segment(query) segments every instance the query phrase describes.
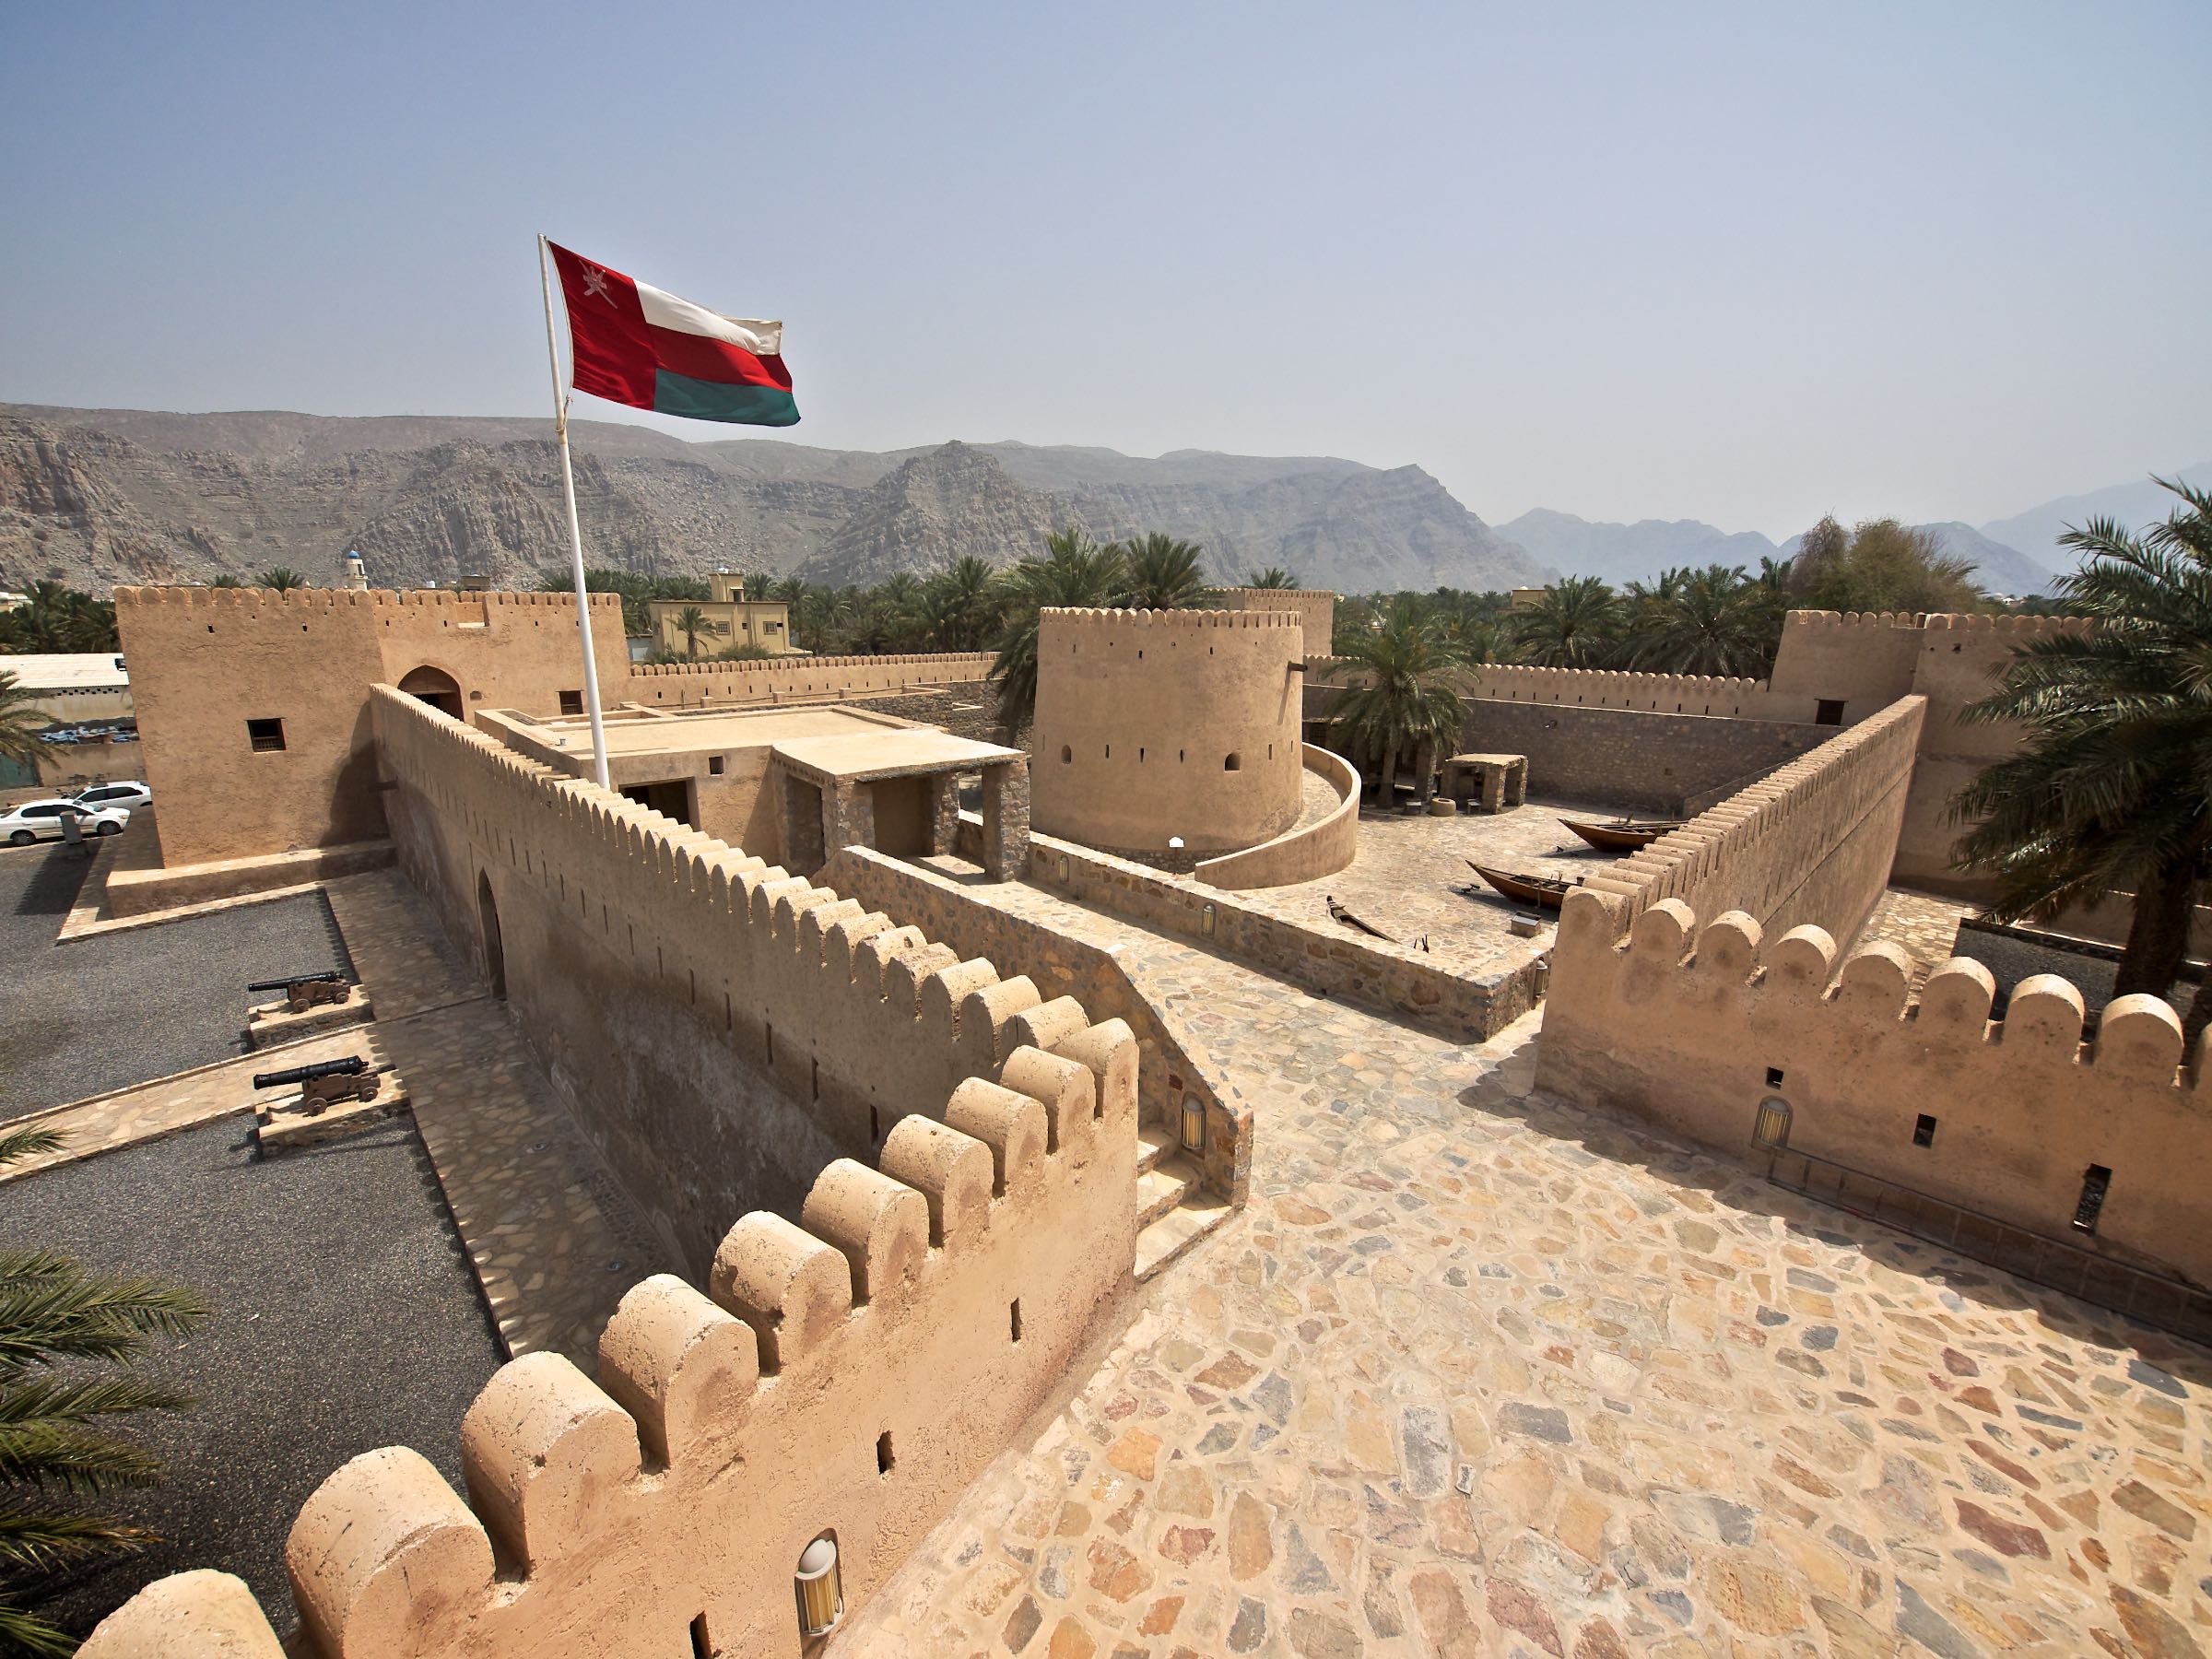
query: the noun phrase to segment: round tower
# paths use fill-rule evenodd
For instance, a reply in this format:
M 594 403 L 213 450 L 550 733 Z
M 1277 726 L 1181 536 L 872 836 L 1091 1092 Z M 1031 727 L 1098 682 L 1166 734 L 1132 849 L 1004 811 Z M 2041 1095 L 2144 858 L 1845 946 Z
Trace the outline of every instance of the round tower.
M 1295 824 L 1301 808 L 1302 618 L 1295 612 L 1046 609 L 1041 616 L 1036 712 L 1032 730 L 1031 823 L 1036 830 L 1112 852 L 1163 853 L 1176 837 L 1190 853 L 1207 854 L 1252 847 Z

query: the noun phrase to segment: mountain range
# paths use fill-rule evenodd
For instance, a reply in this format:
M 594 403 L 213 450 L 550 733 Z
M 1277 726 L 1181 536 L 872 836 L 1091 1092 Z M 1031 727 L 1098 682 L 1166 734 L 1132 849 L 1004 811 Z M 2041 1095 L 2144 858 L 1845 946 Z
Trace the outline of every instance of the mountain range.
M 579 508 L 590 561 L 650 575 L 698 575 L 718 566 L 839 584 L 930 572 L 971 553 L 997 567 L 1038 547 L 1047 531 L 1073 524 L 1103 540 L 1158 529 L 1201 544 L 1213 579 L 1231 582 L 1271 564 L 1338 592 L 1528 586 L 1566 572 L 1647 582 L 1664 568 L 1786 558 L 1795 544 L 1689 520 L 1606 524 L 1539 509 L 1493 529 L 1418 465 L 1384 469 L 1331 457 L 1261 457 L 1188 450 L 1141 459 L 1103 448 L 957 441 L 896 452 L 838 451 L 757 437 L 690 442 L 638 426 L 572 422 Z M 563 562 L 567 540 L 556 453 L 543 419 L 443 417 L 329 418 L 281 412 L 183 414 L 0 404 L 0 587 L 50 578 L 101 593 L 117 582 L 194 582 L 288 565 L 320 584 L 334 580 L 345 550 L 359 548 L 377 584 L 406 586 L 480 572 L 498 585 L 527 585 Z M 2061 499 L 1977 528 L 1955 521 L 1929 525 L 1993 593 L 2044 593 L 2070 559 L 2055 542 L 2065 526 L 2102 512 L 2138 525 L 2164 516 L 2172 499 L 2147 481 Z M 2180 476 L 2212 484 L 2212 463 Z

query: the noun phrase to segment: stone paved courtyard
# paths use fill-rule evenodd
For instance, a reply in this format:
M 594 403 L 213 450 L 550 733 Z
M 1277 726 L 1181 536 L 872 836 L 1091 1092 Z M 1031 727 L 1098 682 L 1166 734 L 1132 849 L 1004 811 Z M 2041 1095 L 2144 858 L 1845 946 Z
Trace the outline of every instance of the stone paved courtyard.
M 1532 1095 L 1534 1018 L 1469 1051 L 1159 940 L 1145 951 L 1149 974 L 1183 984 L 1177 1011 L 1259 1105 L 1253 1203 L 1147 1288 L 1133 1328 L 1029 1444 L 1002 1458 L 834 1645 L 834 1653 L 1082 1655 L 1609 1654 L 2197 1654 L 2212 1638 L 2212 1354 L 1771 1188 L 1744 1171 Z

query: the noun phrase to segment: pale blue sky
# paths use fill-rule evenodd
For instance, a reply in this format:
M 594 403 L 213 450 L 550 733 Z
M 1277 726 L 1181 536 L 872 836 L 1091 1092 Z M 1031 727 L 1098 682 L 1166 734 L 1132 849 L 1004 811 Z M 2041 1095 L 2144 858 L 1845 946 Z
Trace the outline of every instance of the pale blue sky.
M 960 6 L 75 5 L 0 0 L 0 210 L 10 282 L 0 317 L 0 398 L 92 406 L 529 415 L 548 406 L 535 232 L 724 312 L 783 317 L 807 443 L 878 449 L 963 438 L 1344 455 L 1382 465 L 1420 464 L 1492 523 L 1541 504 L 1596 518 L 1692 516 L 1785 535 L 1825 511 L 1980 521 L 2066 493 L 2212 458 L 2212 224 L 2203 206 L 2212 141 L 2212 5 L 2178 5 Z

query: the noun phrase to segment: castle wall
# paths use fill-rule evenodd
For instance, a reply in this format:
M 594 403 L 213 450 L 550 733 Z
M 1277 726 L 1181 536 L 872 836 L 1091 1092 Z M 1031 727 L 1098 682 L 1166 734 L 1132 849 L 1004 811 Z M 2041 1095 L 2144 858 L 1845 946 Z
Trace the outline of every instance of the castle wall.
M 1803 610 L 1788 614 L 1769 683 L 1770 694 L 1780 706 L 1805 707 L 1805 712 L 1788 717 L 1812 719 L 1818 700 L 1841 701 L 1843 724 L 1856 723 L 1912 690 L 1926 618 L 1912 613 L 1847 613 Z
M 1710 717 L 1565 703 L 1477 700 L 1468 701 L 1459 744 L 1465 751 L 1522 753 L 1529 759 L 1529 791 L 1539 798 L 1600 805 L 1665 816 L 1677 816 L 1690 800 L 1807 752 L 1833 735 L 1831 728 L 1765 719 Z
M 618 1179 L 696 1271 L 703 1273 L 730 1215 L 753 1207 L 793 1213 L 814 1173 L 834 1155 L 869 1157 L 906 1114 L 936 1115 L 963 1077 L 995 1075 L 1009 1026 L 1087 1023 L 1065 998 L 1045 1006 L 1027 981 L 1003 982 L 987 960 L 963 960 L 913 929 L 589 783 L 556 773 L 389 687 L 371 693 L 399 860 L 465 948 L 489 969 L 482 893 L 495 904 L 508 1001 L 549 1075 Z
M 1799 926 L 1777 937 L 1740 912 L 1719 914 L 1700 931 L 1697 910 L 1675 899 L 1657 901 L 1622 939 L 1616 910 L 1599 896 L 1572 894 L 1562 912 L 1540 1052 L 1538 1085 L 1738 1156 L 1750 1155 L 1759 1105 L 1771 1097 L 1789 1106 L 1788 1147 L 2047 1236 L 2197 1281 L 2212 1276 L 2212 1109 L 2202 1065 L 2184 1072 L 2182 1028 L 2173 1009 L 2151 996 L 2122 997 L 2107 1006 L 2093 1042 L 2084 1045 L 2081 994 L 2056 976 L 2037 976 L 2016 988 L 2003 1022 L 1990 1021 L 1994 981 L 1982 964 L 1956 958 L 1936 969 L 1916 1002 L 1908 995 L 1912 962 L 1896 945 L 1875 944 L 1847 959 L 1832 990 L 1836 943 L 1821 927 Z M 2110 1190 L 2093 1236 L 2070 1227 L 2089 1165 L 2112 1171 Z M 1935 1118 L 1932 1146 L 1913 1144 L 1920 1114 Z
M 1293 612 L 1300 617 L 1305 655 L 1310 659 L 1329 657 L 1333 649 L 1334 613 L 1337 596 L 1333 591 L 1324 590 L 1226 587 L 1210 590 L 1215 605 L 1223 609 L 1256 612 Z
M 1312 880 L 1348 866 L 1356 857 L 1360 779 L 1347 759 L 1311 744 L 1302 745 L 1303 768 L 1325 781 L 1338 794 L 1338 805 L 1320 820 L 1288 831 L 1256 847 L 1198 863 L 1194 873 L 1208 886 L 1233 890 L 1251 890 Z
M 161 805 L 158 824 L 164 864 L 173 867 L 374 840 L 386 833 L 367 707 L 368 687 L 429 665 L 453 679 L 464 709 L 486 702 L 558 714 L 560 691 L 582 689 L 573 597 L 558 594 L 122 587 L 114 594 L 123 649 L 130 666 L 148 781 Z M 594 641 L 603 697 L 620 689 L 629 675 L 618 598 L 593 598 Z M 284 749 L 255 751 L 247 721 L 282 720 Z
M 705 703 L 738 703 L 844 697 L 867 692 L 900 692 L 986 680 L 994 655 L 986 652 L 870 656 L 830 656 L 716 663 L 632 665 L 624 700 L 651 707 L 677 708 Z
M 750 1213 L 718 1241 L 704 1293 L 668 1275 L 642 1280 L 625 1296 L 600 1341 L 596 1382 L 559 1354 L 525 1355 L 493 1375 L 461 1425 L 466 1501 L 415 1451 L 391 1447 L 357 1457 L 328 1477 L 300 1511 L 286 1555 L 303 1623 L 296 1651 L 327 1659 L 436 1654 L 447 1659 L 658 1659 L 800 1653 L 793 1571 L 810 1541 L 833 1535 L 848 1611 L 866 1599 L 1060 1387 L 1121 1313 L 1134 1262 L 1134 1042 L 1112 1023 L 1068 1033 L 1053 1052 L 1020 1044 L 1005 1055 L 1001 1082 L 968 1081 L 932 1114 L 906 1117 L 886 1139 L 878 1168 L 840 1159 L 811 1185 L 797 1220 Z M 87 1659 L 154 1659 L 188 1653 L 272 1659 L 286 1652 L 235 1578 L 195 1572 L 157 1581 L 103 1622 L 81 1650 Z
M 1269 840 L 1294 825 L 1300 812 L 1301 623 L 1294 613 L 1047 609 L 1041 618 L 1037 703 L 1032 739 L 1031 820 L 1036 830 L 1102 848 L 1163 853 L 1175 836 L 1193 853 L 1231 852 Z

